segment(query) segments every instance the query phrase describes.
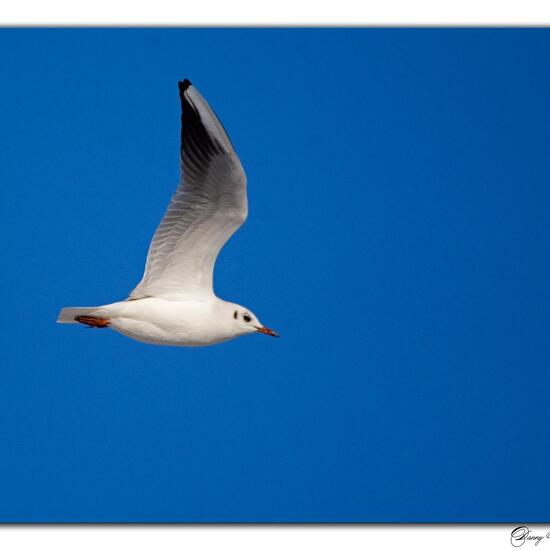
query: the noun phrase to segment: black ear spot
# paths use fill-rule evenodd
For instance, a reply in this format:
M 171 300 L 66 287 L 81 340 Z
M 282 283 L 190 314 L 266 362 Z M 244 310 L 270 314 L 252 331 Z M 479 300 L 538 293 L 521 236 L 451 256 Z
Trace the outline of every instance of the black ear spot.
M 235 320 L 238 318 L 238 313 L 236 309 L 233 316 Z

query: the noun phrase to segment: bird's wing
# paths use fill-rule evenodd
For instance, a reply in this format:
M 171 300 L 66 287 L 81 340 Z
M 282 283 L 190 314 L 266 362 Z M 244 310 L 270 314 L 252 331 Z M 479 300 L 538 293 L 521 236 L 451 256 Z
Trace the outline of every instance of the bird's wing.
M 211 295 L 214 265 L 220 250 L 230 237 L 245 222 L 247 211 L 246 176 L 229 138 L 222 125 L 206 101 L 188 80 L 184 80 L 179 86 L 182 109 L 182 118 L 180 155 L 181 161 L 181 180 L 162 221 L 156 231 L 149 248 L 144 275 L 141 281 L 128 298 L 137 299 L 150 296 L 170 298 L 191 297 L 198 299 Z

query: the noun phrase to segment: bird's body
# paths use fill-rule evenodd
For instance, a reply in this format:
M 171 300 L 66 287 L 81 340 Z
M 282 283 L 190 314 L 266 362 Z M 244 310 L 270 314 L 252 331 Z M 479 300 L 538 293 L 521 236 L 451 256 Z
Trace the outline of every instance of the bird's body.
M 154 236 L 149 249 L 144 276 L 127 300 L 103 306 L 88 308 L 63 308 L 58 319 L 59 323 L 79 323 L 98 328 L 110 328 L 132 339 L 151 344 L 179 346 L 205 346 L 218 343 L 246 334 L 256 332 L 277 336 L 272 330 L 264 327 L 252 313 L 241 306 L 220 299 L 214 294 L 212 282 L 214 265 L 220 249 L 245 220 L 247 215 L 246 177 L 239 160 L 223 127 L 207 103 L 189 81 L 179 82 L 182 107 L 181 159 L 182 179 L 165 215 Z
M 191 300 L 172 300 L 154 297 L 118 302 L 96 308 L 78 308 L 77 314 L 91 316 L 95 318 L 108 320 L 107 326 L 126 336 L 144 343 L 178 346 L 206 346 L 222 342 L 239 336 L 240 332 L 233 316 L 240 306 L 221 300 L 214 296 L 206 301 Z

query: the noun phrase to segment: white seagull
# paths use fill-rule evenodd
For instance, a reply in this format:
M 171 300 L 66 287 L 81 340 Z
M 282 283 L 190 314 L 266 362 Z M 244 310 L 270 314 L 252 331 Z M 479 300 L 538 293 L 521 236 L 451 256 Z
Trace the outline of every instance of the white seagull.
M 98 307 L 64 308 L 57 319 L 59 323 L 78 323 L 98 328 L 110 328 L 132 339 L 151 344 L 179 346 L 206 346 L 226 341 L 245 334 L 258 333 L 277 336 L 274 331 L 264 326 L 252 312 L 242 306 L 219 299 L 213 292 L 213 268 L 220 250 L 232 235 L 244 222 L 247 216 L 246 176 L 229 138 L 222 125 L 208 104 L 191 82 L 186 79 L 179 84 L 182 112 L 181 142 L 180 149 L 181 180 L 164 217 L 154 235 L 149 249 L 143 278 L 126 300 Z

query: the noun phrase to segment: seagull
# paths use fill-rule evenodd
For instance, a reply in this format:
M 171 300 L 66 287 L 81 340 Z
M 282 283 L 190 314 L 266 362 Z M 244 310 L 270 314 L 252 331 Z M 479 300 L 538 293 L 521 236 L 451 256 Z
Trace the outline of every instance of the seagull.
M 245 222 L 248 210 L 245 172 L 226 132 L 210 106 L 191 82 L 186 79 L 178 83 L 181 106 L 180 183 L 151 242 L 142 279 L 126 300 L 98 307 L 63 308 L 57 318 L 58 323 L 80 324 L 96 328 L 109 328 L 135 340 L 149 344 L 179 346 L 208 346 L 253 333 L 278 336 L 276 332 L 267 327 L 246 307 L 217 298 L 213 290 L 213 272 L 216 259 L 221 249 L 237 229 Z

